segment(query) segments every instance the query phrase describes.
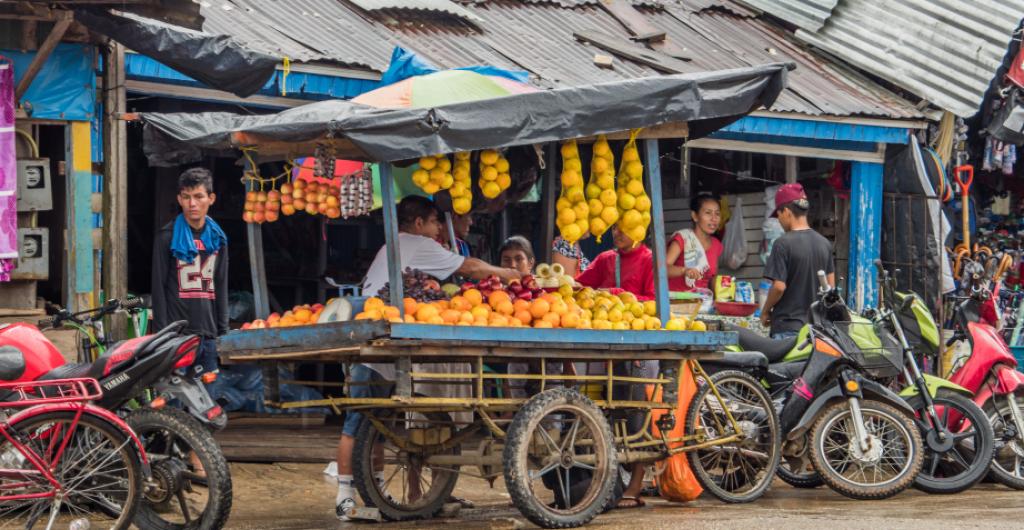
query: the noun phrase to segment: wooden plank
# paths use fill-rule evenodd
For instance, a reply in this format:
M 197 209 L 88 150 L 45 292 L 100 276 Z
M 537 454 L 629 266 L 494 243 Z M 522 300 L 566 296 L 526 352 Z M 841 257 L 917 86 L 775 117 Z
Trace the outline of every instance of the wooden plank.
M 573 32 L 573 36 L 578 40 L 591 44 L 599 48 L 638 63 L 646 65 L 666 73 L 683 73 L 691 69 L 685 61 L 670 56 L 664 53 L 643 47 L 626 40 L 597 31 L 584 30 Z
M 646 158 L 645 170 L 646 184 L 650 195 L 652 228 L 654 237 L 654 269 L 655 295 L 658 315 L 662 323 L 667 323 L 671 315 L 671 309 L 669 299 L 666 253 L 666 243 L 664 226 L 665 220 L 662 207 L 661 172 L 660 159 L 658 147 L 658 140 L 643 140 L 644 149 Z
M 307 429 L 325 426 L 326 415 L 320 414 L 263 414 L 240 412 L 238 413 L 229 413 L 229 429 L 233 431 L 241 429 L 252 428 L 269 429 L 267 428 Z
M 25 71 L 15 91 L 15 102 L 18 102 L 27 90 L 57 45 L 61 40 L 73 21 L 72 13 L 69 11 L 59 11 L 56 22 L 47 37 L 37 51 L 32 61 L 29 66 Z
M 599 5 L 626 28 L 635 40 L 644 41 L 663 41 L 666 37 L 666 32 L 653 24 L 630 4 L 623 0 L 600 0 Z
M 126 122 L 117 118 L 126 108 L 125 69 L 125 46 L 110 40 L 105 54 L 103 79 L 104 115 L 103 155 L 104 165 L 102 246 L 103 250 L 102 282 L 105 297 L 121 299 L 127 295 L 128 274 L 127 269 L 127 203 L 128 199 L 127 180 L 127 142 Z M 109 332 L 116 338 L 123 337 L 127 322 L 122 318 L 111 318 Z
M 553 342 L 570 343 L 582 348 L 595 344 L 641 344 L 651 347 L 678 348 L 699 347 L 713 349 L 734 343 L 736 336 L 702 332 L 686 332 L 601 330 L 514 328 L 503 328 L 468 326 L 452 326 L 396 323 L 391 325 L 391 338 L 434 339 L 448 341 L 498 341 L 542 343 Z

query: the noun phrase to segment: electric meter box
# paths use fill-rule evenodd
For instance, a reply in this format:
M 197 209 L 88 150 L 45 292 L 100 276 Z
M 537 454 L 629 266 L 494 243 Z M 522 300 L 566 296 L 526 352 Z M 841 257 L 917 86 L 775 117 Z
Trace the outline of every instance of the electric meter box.
M 50 160 L 45 158 L 37 159 L 17 159 L 18 186 L 17 195 L 17 211 L 22 212 L 52 210 L 52 181 L 50 175 Z
M 49 278 L 49 232 L 47 228 L 19 228 L 17 232 L 19 257 L 15 260 L 16 266 L 11 273 L 12 280 L 45 280 Z

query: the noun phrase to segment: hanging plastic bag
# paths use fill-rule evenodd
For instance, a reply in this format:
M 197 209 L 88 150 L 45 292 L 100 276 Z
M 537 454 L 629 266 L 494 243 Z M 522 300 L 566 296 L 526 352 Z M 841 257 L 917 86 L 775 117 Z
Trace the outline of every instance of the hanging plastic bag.
M 661 497 L 671 501 L 680 502 L 686 502 L 694 500 L 699 497 L 703 490 L 690 467 L 685 453 L 678 453 L 668 458 L 663 462 L 664 470 L 657 476 L 656 481 Z M 686 362 L 678 376 L 678 386 L 676 390 L 677 405 L 674 412 L 676 416 L 675 427 L 665 436 L 670 439 L 684 437 L 686 425 L 685 420 L 689 407 L 697 389 L 696 383 L 691 372 L 689 362 Z M 661 437 L 656 423 L 666 411 L 652 411 L 652 428 L 657 439 Z M 659 402 L 662 398 L 660 389 L 652 400 Z M 681 443 L 670 444 L 670 448 L 679 447 Z
M 762 224 L 762 229 L 764 237 L 760 246 L 760 257 L 763 264 L 767 264 L 768 258 L 769 257 L 775 241 L 784 234 L 784 230 L 779 222 L 777 218 L 767 218 Z
M 728 268 L 734 270 L 741 268 L 746 261 L 747 255 L 747 245 L 743 220 L 743 207 L 741 198 L 737 197 L 735 206 L 732 212 L 732 217 L 726 226 L 725 237 L 723 242 L 725 262 Z

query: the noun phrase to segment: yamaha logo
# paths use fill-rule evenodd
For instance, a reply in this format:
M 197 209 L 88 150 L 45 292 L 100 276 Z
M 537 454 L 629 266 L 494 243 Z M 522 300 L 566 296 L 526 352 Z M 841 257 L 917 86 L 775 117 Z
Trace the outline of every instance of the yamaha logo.
M 110 390 L 115 387 L 129 380 L 129 376 L 127 373 L 123 373 L 103 383 L 102 385 L 105 390 Z

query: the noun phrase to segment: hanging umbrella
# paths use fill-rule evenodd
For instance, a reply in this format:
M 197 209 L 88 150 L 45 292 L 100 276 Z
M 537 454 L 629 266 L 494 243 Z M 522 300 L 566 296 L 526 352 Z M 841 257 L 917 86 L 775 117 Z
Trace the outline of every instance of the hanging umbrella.
M 538 91 L 533 86 L 504 77 L 481 74 L 477 72 L 466 70 L 446 70 L 430 74 L 412 77 L 363 94 L 353 99 L 353 102 L 381 108 L 420 108 L 493 98 Z

